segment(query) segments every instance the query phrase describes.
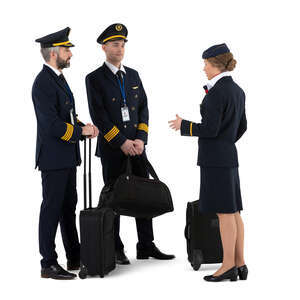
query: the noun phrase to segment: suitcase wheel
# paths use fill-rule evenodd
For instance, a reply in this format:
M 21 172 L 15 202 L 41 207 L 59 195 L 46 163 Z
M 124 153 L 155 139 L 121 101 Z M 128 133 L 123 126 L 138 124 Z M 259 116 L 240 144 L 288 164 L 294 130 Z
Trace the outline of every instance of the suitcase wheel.
M 80 279 L 86 279 L 87 275 L 87 271 L 86 267 L 82 265 L 80 270 L 79 274 L 78 274 Z
M 87 275 L 85 272 L 80 271 L 79 274 L 79 278 L 82 279 L 86 279 Z
M 193 255 L 192 259 L 192 263 L 191 264 L 194 270 L 197 271 L 198 271 L 203 261 L 203 255 L 201 250 L 199 249 L 194 249 L 193 252 L 192 257 Z

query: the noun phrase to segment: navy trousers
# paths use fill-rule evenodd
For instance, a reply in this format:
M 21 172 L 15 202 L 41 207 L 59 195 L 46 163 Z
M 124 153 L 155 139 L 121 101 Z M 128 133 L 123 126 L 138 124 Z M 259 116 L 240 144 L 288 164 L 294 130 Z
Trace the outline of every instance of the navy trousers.
M 60 224 L 61 233 L 67 259 L 72 261 L 76 261 L 80 260 L 80 247 L 76 225 L 76 213 L 75 215 L 77 201 L 76 178 L 76 167 L 66 169 L 43 171 L 41 173 L 42 178 L 43 198 L 40 210 L 39 227 L 39 245 L 40 253 L 42 256 L 41 265 L 43 269 L 57 263 L 57 254 L 55 250 L 55 240 L 58 224 Z
M 120 149 L 117 151 L 112 151 L 109 158 L 105 157 L 101 157 L 102 168 L 103 174 L 103 179 L 105 184 L 112 181 L 117 179 L 119 176 L 125 172 L 126 162 L 127 158 Z M 150 246 L 154 239 L 153 232 L 152 219 L 136 218 L 136 224 L 139 244 L 143 247 L 147 247 Z M 134 175 L 144 177 L 148 179 L 149 175 L 142 162 L 140 158 L 137 156 L 132 158 L 132 170 Z M 115 233 L 115 245 L 116 249 L 121 250 L 124 248 L 122 241 L 119 234 L 120 228 L 120 216 L 116 216 L 115 221 L 115 225 L 114 229 Z M 144 151 L 143 155 L 146 155 Z

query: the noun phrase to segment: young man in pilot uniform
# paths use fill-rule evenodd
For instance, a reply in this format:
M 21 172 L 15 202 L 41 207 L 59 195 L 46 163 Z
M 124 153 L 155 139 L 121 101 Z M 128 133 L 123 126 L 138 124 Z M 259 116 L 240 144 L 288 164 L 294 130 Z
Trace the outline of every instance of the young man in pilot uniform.
M 75 213 L 77 201 L 76 180 L 76 166 L 81 164 L 79 141 L 83 136 L 96 137 L 99 130 L 91 124 L 85 125 L 77 119 L 74 97 L 68 84 L 62 73 L 63 69 L 70 66 L 71 53 L 70 48 L 74 46 L 69 40 L 68 36 L 70 31 L 69 27 L 62 30 L 37 39 L 41 46 L 41 52 L 45 62 L 43 68 L 34 81 L 32 92 L 32 97 L 37 120 L 36 166 L 41 171 L 43 196 L 40 212 L 39 227 L 39 246 L 42 257 L 41 264 L 41 278 L 72 279 L 77 276 L 65 270 L 58 264 L 55 248 L 55 236 L 59 222 L 67 260 L 67 270 L 75 270 L 79 268 L 80 260 L 80 247 L 76 225 L 76 217 Z
M 123 66 L 121 62 L 124 56 L 125 46 L 128 31 L 123 24 L 112 24 L 101 33 L 96 42 L 101 44 L 106 56 L 106 60 L 103 65 L 86 76 L 86 84 L 90 114 L 93 121 L 99 129 L 99 133 L 96 154 L 101 159 L 103 174 L 103 179 L 105 184 L 116 179 L 124 172 L 124 163 L 128 155 L 132 156 L 133 171 L 135 175 L 148 178 L 148 173 L 138 157 L 140 155 L 146 156 L 144 144 L 147 145 L 148 129 L 148 113 L 147 98 L 140 78 L 138 72 L 133 69 Z M 168 255 L 163 253 L 155 246 L 153 234 L 152 219 L 148 219 L 136 218 L 136 223 L 138 236 L 137 253 L 137 259 L 147 259 L 151 257 L 158 259 L 173 259 L 175 255 Z M 128 264 L 130 263 L 124 252 L 124 246 L 119 235 L 120 217 L 118 216 L 115 221 L 115 230 L 116 262 L 119 264 Z

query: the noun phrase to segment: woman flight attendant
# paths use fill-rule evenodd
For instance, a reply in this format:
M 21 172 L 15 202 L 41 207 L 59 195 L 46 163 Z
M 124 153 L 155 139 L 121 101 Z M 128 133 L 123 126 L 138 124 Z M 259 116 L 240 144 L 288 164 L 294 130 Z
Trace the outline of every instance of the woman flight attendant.
M 203 52 L 204 70 L 209 81 L 204 87 L 206 94 L 200 107 L 202 118 L 201 123 L 196 123 L 182 119 L 177 114 L 175 120 L 169 121 L 171 129 L 180 130 L 182 136 L 194 136 L 199 138 L 198 163 L 201 173 L 200 196 L 200 208 L 202 212 L 216 213 L 219 220 L 221 237 L 223 249 L 223 261 L 221 266 L 214 274 L 203 277 L 207 281 L 221 281 L 227 279 L 235 281 L 238 277 L 243 280 L 247 279 L 248 270 L 244 260 L 244 227 L 240 212 L 243 208 L 241 196 L 238 169 L 238 160 L 235 142 L 243 135 L 247 128 L 247 122 L 245 112 L 245 95 L 243 91 L 233 80 L 229 72 L 235 68 L 236 61 L 225 43 L 211 47 Z

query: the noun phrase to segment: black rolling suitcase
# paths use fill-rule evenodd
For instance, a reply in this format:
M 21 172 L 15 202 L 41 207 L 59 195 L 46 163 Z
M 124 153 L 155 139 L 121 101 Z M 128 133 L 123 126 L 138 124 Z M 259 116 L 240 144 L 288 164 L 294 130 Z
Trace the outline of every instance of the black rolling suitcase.
M 92 208 L 91 189 L 91 141 L 89 138 L 89 206 L 87 209 L 86 196 L 86 140 L 84 140 L 84 209 L 80 213 L 80 231 L 81 247 L 80 251 L 81 261 L 79 276 L 82 280 L 88 276 L 98 275 L 102 278 L 115 268 L 115 254 L 114 231 L 114 222 L 115 214 L 111 209 L 107 208 L 100 209 L 96 208 Z
M 188 259 L 192 266 L 195 271 L 200 269 L 201 264 L 221 263 L 223 259 L 223 252 L 221 240 L 219 230 L 219 225 L 218 218 L 216 214 L 205 214 L 200 212 L 199 205 L 199 201 L 190 202 L 189 201 L 187 205 L 186 218 L 185 237 L 187 242 L 187 247 Z

